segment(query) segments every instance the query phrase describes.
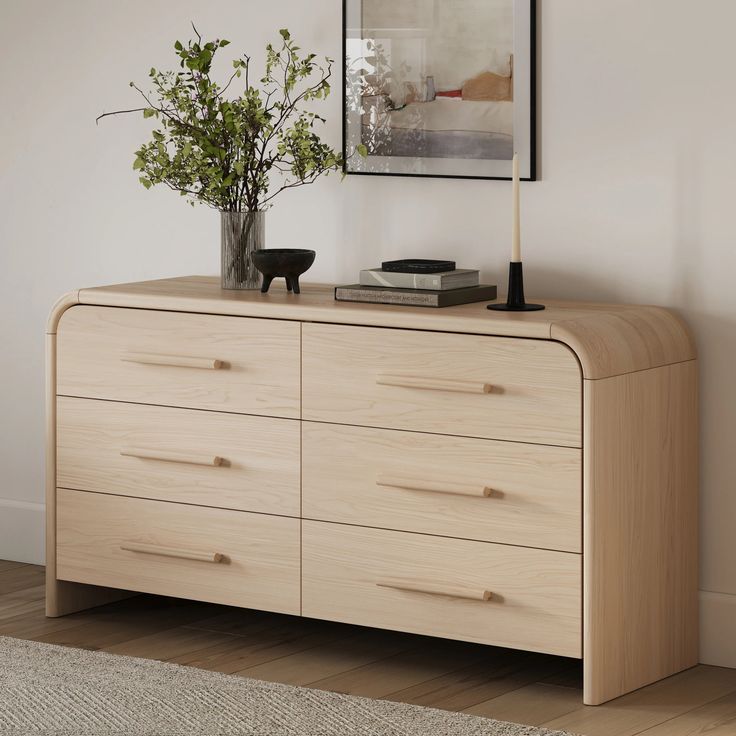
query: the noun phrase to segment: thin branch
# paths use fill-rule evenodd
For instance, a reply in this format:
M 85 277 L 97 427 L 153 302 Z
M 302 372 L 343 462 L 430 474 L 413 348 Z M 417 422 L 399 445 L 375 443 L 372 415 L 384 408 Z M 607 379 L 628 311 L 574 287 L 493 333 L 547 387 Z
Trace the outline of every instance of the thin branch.
M 193 22 L 194 21 L 190 21 L 190 23 L 198 39 L 198 43 L 201 44 L 202 38 L 201 34 L 198 31 L 196 27 Z
M 202 190 L 196 191 L 187 189 L 179 185 L 173 184 L 167 179 L 162 179 L 163 183 L 167 185 L 172 190 L 180 193 L 183 192 L 188 195 L 191 196 L 213 208 L 218 209 L 216 202 L 202 193 Z
M 222 98 L 222 96 L 227 90 L 232 82 L 238 75 L 238 70 L 236 70 L 231 76 L 224 87 L 220 91 L 218 88 L 217 93 L 218 97 Z
M 98 116 L 95 120 L 96 125 L 98 125 L 100 120 L 108 116 L 138 112 L 141 112 L 148 108 L 137 108 L 133 109 L 123 110 L 118 111 L 108 112 L 102 114 Z
M 283 185 L 272 194 L 263 200 L 261 204 L 262 206 L 274 198 L 280 193 L 285 190 L 314 183 L 321 175 L 330 169 L 323 167 L 318 167 L 310 173 L 308 178 L 301 179 L 291 182 L 289 182 Z

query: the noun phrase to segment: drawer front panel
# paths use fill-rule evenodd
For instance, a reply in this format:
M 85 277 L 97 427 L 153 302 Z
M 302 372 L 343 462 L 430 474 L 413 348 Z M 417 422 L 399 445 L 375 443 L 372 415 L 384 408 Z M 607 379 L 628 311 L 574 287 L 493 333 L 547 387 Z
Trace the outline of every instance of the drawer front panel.
M 581 657 L 581 556 L 573 554 L 318 522 L 304 520 L 302 530 L 302 615 L 364 625 L 574 657 Z
M 59 489 L 57 493 L 57 575 L 59 579 L 292 614 L 300 614 L 300 523 L 298 519 L 184 505 Z
M 300 516 L 300 423 L 293 420 L 64 397 L 57 397 L 57 485 L 67 488 L 217 507 L 296 516 Z
M 58 331 L 57 393 L 65 395 L 295 418 L 300 416 L 300 323 L 286 321 L 77 305 L 63 314 Z
M 303 417 L 310 420 L 566 446 L 581 447 L 581 372 L 575 355 L 559 342 L 308 323 L 303 325 Z
M 302 501 L 305 518 L 576 552 L 581 552 L 581 453 L 578 449 L 324 424 L 304 422 L 302 433 L 303 452 Z

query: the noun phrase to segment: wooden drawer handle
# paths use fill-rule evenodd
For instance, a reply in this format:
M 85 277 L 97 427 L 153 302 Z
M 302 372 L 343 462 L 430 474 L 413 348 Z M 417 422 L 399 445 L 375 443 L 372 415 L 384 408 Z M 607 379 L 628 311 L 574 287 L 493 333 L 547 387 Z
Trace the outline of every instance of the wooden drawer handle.
M 220 369 L 225 365 L 224 361 L 216 359 L 186 356 L 168 355 L 151 353 L 135 352 L 128 352 L 121 355 L 121 360 L 125 362 L 130 362 L 147 365 L 154 365 L 203 369 L 214 370 Z
M 490 497 L 493 492 L 493 488 L 479 484 L 462 483 L 447 481 L 426 481 L 383 475 L 379 475 L 376 481 L 377 486 L 419 491 L 477 497 Z
M 122 449 L 119 454 L 124 456 L 168 462 L 191 464 L 209 466 L 221 466 L 225 461 L 222 457 L 200 453 L 188 453 L 131 447 Z
M 404 591 L 420 593 L 424 594 L 480 601 L 489 601 L 492 597 L 492 592 L 487 590 L 480 590 L 474 591 L 459 587 L 428 584 L 417 584 L 406 582 L 377 582 L 377 587 L 387 588 Z
M 382 385 L 431 390 L 481 394 L 489 394 L 493 388 L 492 384 L 476 381 L 399 375 L 383 374 L 376 377 L 376 383 Z
M 202 552 L 153 544 L 133 542 L 125 542 L 120 545 L 121 550 L 168 557 L 200 561 L 215 563 L 219 563 L 226 559 L 225 555 L 219 553 L 207 552 Z

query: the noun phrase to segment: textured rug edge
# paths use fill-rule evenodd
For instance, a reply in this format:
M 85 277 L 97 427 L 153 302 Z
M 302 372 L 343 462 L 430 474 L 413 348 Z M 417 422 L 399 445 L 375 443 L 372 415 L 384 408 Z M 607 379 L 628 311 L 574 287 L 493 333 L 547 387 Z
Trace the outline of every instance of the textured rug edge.
M 576 736 L 570 733 L 423 706 L 255 679 L 244 676 L 226 674 L 175 663 L 66 646 L 0 636 L 0 713 L 0 734 L 28 733 L 22 730 L 6 730 L 3 716 L 14 706 L 2 703 L 3 695 L 15 697 L 17 707 L 24 693 L 38 701 L 44 692 L 53 698 L 54 694 L 73 693 L 78 699 L 80 691 L 89 690 L 103 698 L 105 686 L 115 688 L 112 692 L 117 694 L 124 682 L 126 692 L 145 699 L 154 697 L 152 686 L 168 689 L 171 696 L 181 696 L 193 691 L 201 698 L 204 691 L 214 687 L 230 697 L 249 695 L 279 706 L 283 703 L 294 709 L 305 708 L 323 709 L 340 722 L 338 711 L 342 708 L 366 717 L 367 730 L 359 724 L 337 723 L 334 731 L 322 726 L 314 730 L 283 731 L 306 736 L 337 733 L 368 735 L 413 733 L 392 722 L 396 719 L 410 719 L 405 728 L 413 728 L 417 718 L 432 723 L 443 730 L 432 730 L 431 736 L 549 736 Z M 272 735 L 282 731 L 260 731 L 257 724 L 247 722 L 234 731 L 230 725 L 214 731 L 127 730 L 123 711 L 111 719 L 120 723 L 97 726 L 97 730 L 35 729 L 30 722 L 25 726 L 48 736 L 63 736 L 80 734 L 179 734 L 216 734 L 235 733 Z M 72 685 L 69 679 L 69 667 L 74 670 Z M 116 699 L 108 694 L 107 707 Z M 371 721 L 375 721 L 382 730 L 374 730 Z M 70 709 L 71 704 L 53 706 Z M 38 671 L 28 670 L 38 664 Z M 43 703 L 36 703 L 35 708 L 43 707 Z M 11 655 L 9 666 L 6 655 Z

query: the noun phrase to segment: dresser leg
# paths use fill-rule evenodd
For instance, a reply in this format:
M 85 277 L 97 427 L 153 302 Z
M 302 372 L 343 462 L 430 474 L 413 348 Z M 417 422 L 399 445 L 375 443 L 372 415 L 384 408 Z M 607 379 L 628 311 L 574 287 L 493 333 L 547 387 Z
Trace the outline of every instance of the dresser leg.
M 584 500 L 584 703 L 595 706 L 693 666 L 698 662 L 698 547 L 697 368 L 695 360 L 604 379 L 585 381 Z
M 96 586 L 56 580 L 47 575 L 46 586 L 46 617 L 58 617 L 124 599 L 137 594 L 133 592 Z

